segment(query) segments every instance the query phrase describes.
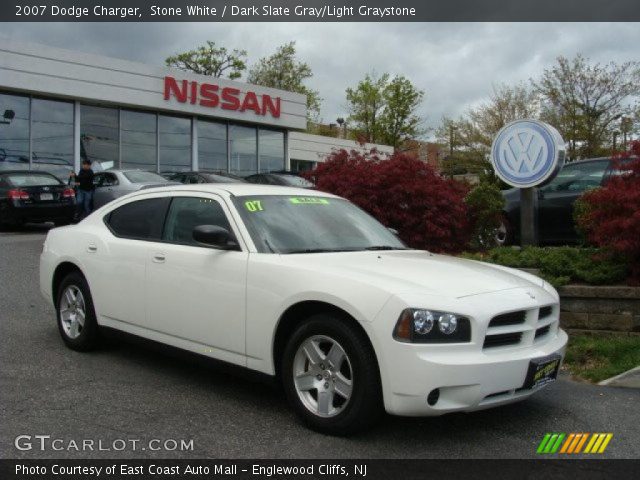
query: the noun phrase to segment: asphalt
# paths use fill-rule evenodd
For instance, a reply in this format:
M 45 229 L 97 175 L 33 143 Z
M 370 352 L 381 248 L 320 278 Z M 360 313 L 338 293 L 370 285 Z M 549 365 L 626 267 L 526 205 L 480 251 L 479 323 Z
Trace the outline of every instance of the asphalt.
M 268 385 L 240 377 L 187 358 L 177 358 L 159 350 L 120 339 L 111 340 L 98 352 L 83 354 L 67 350 L 58 336 L 53 308 L 40 297 L 38 286 L 38 260 L 46 229 L 32 227 L 19 232 L 0 232 L 0 457 L 5 458 L 286 458 L 535 458 L 537 446 L 546 432 L 612 432 L 614 436 L 602 458 L 639 458 L 640 428 L 638 417 L 640 390 L 576 383 L 564 375 L 543 391 L 521 403 L 470 414 L 456 414 L 435 418 L 403 418 L 387 416 L 374 429 L 351 438 L 334 438 L 309 431 L 299 424 L 279 391 Z M 40 451 L 36 441 L 32 450 L 20 451 L 13 444 L 18 435 L 47 435 L 63 439 L 63 445 L 92 438 L 94 451 Z M 142 446 L 152 439 L 193 440 L 193 451 L 97 450 L 98 440 L 103 440 L 102 448 L 110 448 L 116 439 L 139 439 Z

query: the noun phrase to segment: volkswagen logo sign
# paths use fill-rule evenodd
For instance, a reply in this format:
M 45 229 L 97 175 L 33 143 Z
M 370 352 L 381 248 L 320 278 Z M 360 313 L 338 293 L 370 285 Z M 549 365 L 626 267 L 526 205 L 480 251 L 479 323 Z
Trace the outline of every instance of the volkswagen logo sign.
M 491 158 L 492 164 L 498 177 L 509 185 L 520 188 L 528 188 L 541 185 L 553 179 L 564 164 L 565 156 L 565 143 L 560 134 L 554 127 L 543 122 L 532 120 L 519 120 L 508 124 L 499 131 L 492 145 Z

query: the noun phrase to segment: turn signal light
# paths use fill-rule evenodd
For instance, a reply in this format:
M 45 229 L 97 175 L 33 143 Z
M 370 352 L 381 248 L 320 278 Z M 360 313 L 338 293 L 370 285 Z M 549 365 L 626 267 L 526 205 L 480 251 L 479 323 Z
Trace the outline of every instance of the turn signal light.
M 9 199 L 14 200 L 27 200 L 30 198 L 29 193 L 23 190 L 17 189 L 12 189 L 7 192 L 7 195 Z
M 75 192 L 73 188 L 65 188 L 65 189 L 62 194 L 63 198 L 71 198 L 75 197 Z

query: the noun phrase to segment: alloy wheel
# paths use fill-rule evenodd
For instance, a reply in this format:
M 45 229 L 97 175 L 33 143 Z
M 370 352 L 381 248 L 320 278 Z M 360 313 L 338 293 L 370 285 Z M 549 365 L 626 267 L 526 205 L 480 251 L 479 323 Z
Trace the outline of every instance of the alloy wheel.
M 60 320 L 64 331 L 68 338 L 75 339 L 79 337 L 84 328 L 86 316 L 86 309 L 84 297 L 80 289 L 74 285 L 68 285 L 65 289 L 62 294 L 59 307 Z

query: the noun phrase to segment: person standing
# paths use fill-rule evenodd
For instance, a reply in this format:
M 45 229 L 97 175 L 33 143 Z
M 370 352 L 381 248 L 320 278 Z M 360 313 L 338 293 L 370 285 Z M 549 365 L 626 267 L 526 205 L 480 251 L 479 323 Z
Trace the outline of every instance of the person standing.
M 78 213 L 78 221 L 91 213 L 93 208 L 94 181 L 94 173 L 91 167 L 91 162 L 87 159 L 82 160 L 82 161 L 81 169 L 77 175 L 71 172 L 69 176 L 74 178 L 74 183 L 76 187 L 76 198 Z

